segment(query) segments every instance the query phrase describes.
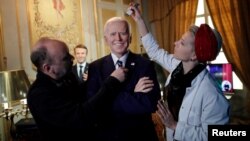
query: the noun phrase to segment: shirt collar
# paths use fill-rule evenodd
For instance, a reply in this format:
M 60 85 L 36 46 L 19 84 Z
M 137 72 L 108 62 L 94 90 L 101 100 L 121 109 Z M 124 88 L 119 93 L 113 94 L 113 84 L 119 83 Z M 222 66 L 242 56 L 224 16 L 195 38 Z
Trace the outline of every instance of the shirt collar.
M 115 65 L 117 64 L 115 63 L 119 60 L 122 61 L 124 66 L 125 66 L 126 62 L 129 52 L 129 51 L 120 58 L 118 58 L 115 54 L 111 53 L 111 56 Z
M 86 65 L 86 60 L 85 62 L 81 64 L 79 63 L 77 63 L 77 68 L 80 68 L 80 65 L 83 66 L 83 69 Z

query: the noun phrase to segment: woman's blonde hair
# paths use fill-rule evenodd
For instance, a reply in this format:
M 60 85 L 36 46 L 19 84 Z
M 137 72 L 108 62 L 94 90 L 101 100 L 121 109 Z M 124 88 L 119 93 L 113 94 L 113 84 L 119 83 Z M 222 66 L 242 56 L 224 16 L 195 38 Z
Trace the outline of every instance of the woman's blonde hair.
M 192 25 L 190 26 L 188 31 L 190 32 L 195 36 L 199 28 L 199 27 L 195 25 Z

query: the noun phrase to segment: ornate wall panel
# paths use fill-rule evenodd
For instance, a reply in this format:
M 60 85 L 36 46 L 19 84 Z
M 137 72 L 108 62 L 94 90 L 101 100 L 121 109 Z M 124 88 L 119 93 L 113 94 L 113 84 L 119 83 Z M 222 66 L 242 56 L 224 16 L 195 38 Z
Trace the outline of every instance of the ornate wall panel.
M 69 46 L 71 50 L 76 44 L 83 43 L 82 24 L 81 5 L 81 1 L 79 0 L 27 0 L 28 2 L 29 24 L 30 28 L 31 44 L 32 45 L 41 37 L 47 36 L 50 37 L 56 38 L 65 41 Z
M 110 2 L 114 3 L 116 1 L 114 0 L 100 0 L 106 2 Z
M 0 71 L 1 71 L 5 70 L 6 64 L 4 61 L 5 61 L 4 49 L 3 44 L 4 46 L 3 42 L 2 29 L 1 12 L 0 15 Z

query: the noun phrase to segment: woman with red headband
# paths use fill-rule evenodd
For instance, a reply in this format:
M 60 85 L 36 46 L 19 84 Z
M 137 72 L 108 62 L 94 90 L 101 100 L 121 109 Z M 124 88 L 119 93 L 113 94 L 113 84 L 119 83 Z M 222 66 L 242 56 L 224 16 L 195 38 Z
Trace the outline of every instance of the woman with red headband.
M 222 39 L 220 35 L 216 30 L 212 29 L 206 24 L 199 25 L 201 26 L 191 26 L 187 32 L 182 35 L 181 39 L 174 43 L 174 54 L 170 54 L 165 50 L 159 47 L 157 42 L 147 28 L 142 18 L 139 10 L 135 6 L 131 6 L 128 8 L 134 12 L 131 15 L 134 20 L 137 23 L 142 40 L 143 45 L 149 57 L 155 61 L 168 71 L 170 72 L 170 74 L 165 85 L 165 91 L 167 95 L 166 103 L 159 101 L 158 104 L 158 110 L 157 112 L 166 128 L 167 141 L 176 140 L 195 141 L 193 140 L 201 141 L 208 140 L 208 125 L 217 125 L 227 124 L 229 121 L 229 103 L 206 68 L 206 62 L 214 60 L 220 51 L 222 44 Z

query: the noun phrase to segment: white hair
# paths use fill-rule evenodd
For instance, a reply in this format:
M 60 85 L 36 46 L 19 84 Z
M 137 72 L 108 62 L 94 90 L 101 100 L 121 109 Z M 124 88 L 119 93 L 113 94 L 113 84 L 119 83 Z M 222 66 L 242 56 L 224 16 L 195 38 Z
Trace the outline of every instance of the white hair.
M 113 22 L 124 22 L 126 24 L 127 28 L 127 31 L 130 35 L 130 23 L 129 25 L 128 21 L 121 17 L 113 17 L 109 19 L 108 19 L 105 24 L 104 27 L 104 35 L 107 33 L 109 24 Z

